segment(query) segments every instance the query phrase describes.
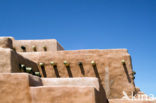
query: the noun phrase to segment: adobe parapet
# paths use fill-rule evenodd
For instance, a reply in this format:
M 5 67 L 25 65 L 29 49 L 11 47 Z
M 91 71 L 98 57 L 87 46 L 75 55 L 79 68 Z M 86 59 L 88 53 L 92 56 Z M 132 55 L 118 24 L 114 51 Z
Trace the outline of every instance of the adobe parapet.
M 13 43 L 13 48 L 18 52 L 45 52 L 49 51 L 47 52 L 53 51 L 51 52 L 55 51 L 64 50 L 64 48 L 58 43 L 56 39 L 48 39 L 46 40 L 14 40 Z
M 13 49 L 17 52 L 53 52 L 61 50 L 64 50 L 64 48 L 60 45 L 56 39 L 50 39 L 34 40 L 16 40 L 12 37 L 0 37 L 0 47 L 5 48 L 9 48 Z

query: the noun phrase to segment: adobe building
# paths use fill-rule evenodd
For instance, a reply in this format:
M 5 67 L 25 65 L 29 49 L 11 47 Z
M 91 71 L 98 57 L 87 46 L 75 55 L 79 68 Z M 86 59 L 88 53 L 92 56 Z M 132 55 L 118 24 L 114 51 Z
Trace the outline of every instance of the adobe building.
M 43 40 L 16 40 L 12 37 L 0 37 L 0 99 L 0 103 L 156 103 L 154 100 L 150 101 L 142 101 L 140 100 L 134 101 L 127 99 L 123 99 L 125 93 L 129 98 L 136 97 L 140 94 L 143 94 L 139 89 L 135 87 L 134 78 L 135 80 L 135 73 L 132 68 L 131 57 L 127 50 L 128 49 L 124 49 L 92 50 L 76 50 L 68 51 L 63 48 L 55 39 Z

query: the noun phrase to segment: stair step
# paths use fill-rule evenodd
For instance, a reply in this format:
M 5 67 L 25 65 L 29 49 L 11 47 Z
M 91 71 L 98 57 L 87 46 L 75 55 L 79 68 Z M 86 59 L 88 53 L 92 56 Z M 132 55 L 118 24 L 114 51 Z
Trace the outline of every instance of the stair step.
M 96 92 L 94 87 L 70 87 L 62 86 L 58 87 L 58 86 L 53 87 L 49 86 L 43 86 L 45 87 L 39 86 L 41 87 L 30 87 L 30 91 L 32 98 L 32 103 L 97 103 L 96 100 L 96 95 L 95 91 Z
M 94 77 L 95 78 L 91 77 L 84 77 L 82 78 L 42 78 L 42 82 L 43 86 L 86 86 L 95 87 L 98 91 L 99 89 L 99 83 L 98 79 Z

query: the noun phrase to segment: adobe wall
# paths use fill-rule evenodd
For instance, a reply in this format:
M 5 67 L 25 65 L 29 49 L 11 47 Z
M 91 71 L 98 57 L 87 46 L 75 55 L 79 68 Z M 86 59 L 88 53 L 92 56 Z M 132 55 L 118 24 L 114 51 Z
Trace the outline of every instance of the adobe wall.
M 103 101 L 100 101 L 99 95 L 100 96 L 98 88 L 98 79 L 96 78 L 75 78 L 65 79 L 65 81 L 65 82 L 61 81 L 64 80 L 63 78 L 58 78 L 52 79 L 54 78 L 45 78 L 43 79 L 36 76 L 31 75 L 27 73 L 0 73 L 0 103 L 108 103 L 106 97 L 103 97 Z M 84 84 L 81 82 L 85 81 L 85 83 Z M 66 84 L 66 82 L 67 82 L 69 83 Z M 49 80 L 47 81 L 46 79 L 47 79 Z M 48 87 L 47 85 L 48 82 Z
M 45 40 L 13 40 L 13 48 L 18 52 L 22 52 L 24 51 L 20 48 L 23 46 L 25 47 L 25 52 L 44 52 L 51 51 L 51 52 L 55 51 L 64 50 L 64 48 L 58 43 L 56 39 L 49 39 Z M 34 49 L 35 47 L 35 51 Z
M 86 87 L 93 87 L 97 89 L 99 92 L 99 83 L 98 78 L 92 77 L 82 77 L 84 78 L 79 77 L 77 78 L 41 78 L 42 82 L 42 85 L 45 86 L 61 86 L 66 85 L 68 87 L 74 87 L 72 86 L 79 87 L 79 86 Z
M 31 99 L 29 85 L 28 78 L 28 74 L 24 74 L 18 73 L 20 74 L 10 73 L 0 73 L 0 103 L 31 103 Z
M 100 85 L 100 91 L 102 91 L 102 95 L 105 96 L 105 92 L 107 93 L 106 94 L 109 99 L 113 98 L 121 98 L 123 95 L 123 91 L 125 91 L 130 97 L 133 91 L 134 93 L 135 91 L 135 87 L 133 77 L 134 79 L 133 72 L 131 62 L 131 58 L 126 49 L 122 49 L 102 50 L 86 50 L 64 51 L 56 51 L 59 50 L 63 50 L 63 49 L 58 43 L 55 39 L 49 40 L 17 40 L 17 41 L 12 38 L 2 38 L 2 40 L 0 40 L 0 54 L 1 52 L 0 58 L 2 58 L 0 61 L 0 72 L 4 73 L 9 72 L 24 72 L 19 69 L 19 64 L 24 64 L 25 66 L 33 68 L 33 72 L 40 71 L 42 77 L 48 77 L 52 78 L 56 77 L 61 78 L 65 77 L 66 78 L 71 77 L 69 78 L 78 77 L 96 77 L 99 79 Z M 64 60 L 71 64 L 67 68 L 64 64 Z M 58 65 L 54 67 L 50 64 L 51 61 L 55 62 Z M 26 52 L 22 52 L 21 46 L 24 46 L 26 48 Z M 46 44 L 47 51 L 43 53 L 44 49 L 43 48 Z M 92 66 L 91 61 L 95 61 L 96 65 Z M 33 51 L 35 50 L 31 47 L 35 45 L 36 51 L 36 52 Z M 39 64 L 41 63 L 45 65 L 41 67 Z M 122 61 L 124 60 L 125 61 L 124 66 L 122 62 Z M 10 39 L 11 39 L 13 44 L 11 45 Z M 77 63 L 81 62 L 82 64 L 80 65 Z M 16 52 L 12 49 L 15 48 Z
M 12 42 L 13 38 L 9 37 L 0 37 L 0 48 L 11 48 L 12 50 L 13 47 Z
M 127 92 L 128 95 L 131 96 L 131 93 L 135 91 L 135 87 L 132 72 L 131 58 L 126 49 L 113 49 L 111 50 L 86 50 L 66 51 L 61 51 L 50 53 L 51 52 L 41 53 L 19 53 L 23 56 L 30 59 L 38 64 L 42 62 L 43 63 L 45 64 L 44 69 L 39 66 L 38 66 L 42 76 L 45 77 L 95 77 L 99 78 L 101 86 L 101 88 L 105 89 L 108 98 L 121 98 L 123 95 L 123 91 Z M 65 61 L 69 61 L 70 65 L 67 69 L 63 62 Z M 57 63 L 57 67 L 53 67 L 49 62 L 53 61 Z M 92 67 L 91 62 L 93 59 L 96 63 L 96 66 Z M 83 65 L 80 67 L 77 62 L 82 62 Z M 125 65 L 122 64 L 121 60 L 125 60 Z
M 36 63 L 28 59 L 23 57 L 15 52 L 14 50 L 8 48 L 4 49 L 6 48 L 0 48 L 0 59 L 1 57 L 0 62 L 0 73 L 11 73 L 20 72 L 24 72 L 24 71 L 20 69 L 20 64 L 24 64 L 26 67 L 30 67 L 34 70 L 31 71 L 37 72 L 39 71 L 38 66 Z
M 28 59 L 23 57 L 13 50 L 12 42 L 13 38 L 9 37 L 0 37 L 0 73 L 7 73 L 18 72 L 22 72 L 22 71 L 19 66 L 20 64 L 24 64 L 27 67 L 31 67 L 35 73 L 36 72 L 39 71 L 38 68 L 37 64 L 34 62 Z
M 39 87 L 31 87 L 32 103 L 101 103 L 99 102 L 96 102 L 96 90 L 92 87 L 65 87 L 59 86 L 61 87 L 55 86 L 57 87 L 43 87 L 45 88 Z M 105 102 L 101 102 L 102 103 L 107 103 Z
M 54 52 L 59 50 L 63 50 L 63 48 L 55 39 L 43 40 L 14 40 L 14 38 L 12 37 L 0 37 L 0 67 L 0 73 L 18 72 L 23 72 L 20 69 L 19 65 L 22 64 L 23 64 L 27 67 L 29 67 L 33 68 L 34 73 L 35 72 L 39 71 L 38 70 L 37 64 L 30 60 L 25 58 L 18 54 L 18 52 L 23 52 L 23 49 L 22 51 L 21 46 L 24 46 L 26 49 L 27 50 L 23 53 L 33 52 Z M 36 47 L 36 51 L 31 47 L 34 46 Z M 44 48 L 42 47 L 46 47 L 46 51 L 44 51 Z

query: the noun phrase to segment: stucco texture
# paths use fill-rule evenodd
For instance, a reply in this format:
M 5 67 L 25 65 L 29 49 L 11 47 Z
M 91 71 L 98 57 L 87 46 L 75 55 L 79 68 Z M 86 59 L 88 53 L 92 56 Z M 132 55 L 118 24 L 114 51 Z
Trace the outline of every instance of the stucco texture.
M 31 103 L 30 88 L 29 90 L 28 74 L 22 74 L 6 73 L 0 73 L 0 103 Z
M 66 78 L 40 78 L 36 76 L 31 75 L 27 73 L 0 73 L 0 103 L 107 103 L 107 98 L 105 97 L 104 96 L 102 100 L 100 97 L 101 96 L 99 93 L 98 79 L 96 78 L 74 78 L 66 79 L 63 83 L 63 80 Z
M 131 58 L 126 49 L 114 49 L 110 50 L 85 50 L 65 51 L 59 51 L 51 53 L 52 52 L 40 53 L 19 53 L 26 58 L 28 58 L 38 64 L 40 63 L 44 63 L 44 67 L 41 67 L 38 65 L 40 72 L 43 77 L 67 77 L 65 78 L 72 77 L 95 77 L 99 78 L 100 83 L 100 87 L 105 90 L 106 94 L 108 98 L 121 98 L 123 95 L 123 91 L 125 91 L 130 97 L 133 91 L 134 93 L 135 91 L 135 87 L 133 79 L 132 71 L 133 73 L 131 62 Z M 53 61 L 58 64 L 54 68 L 49 62 Z M 69 65 L 71 66 L 66 67 L 63 62 L 66 61 L 71 64 Z M 97 64 L 93 66 L 90 62 L 94 60 Z M 121 64 L 123 59 L 125 61 L 125 65 Z M 77 65 L 80 62 L 82 62 L 82 66 Z

